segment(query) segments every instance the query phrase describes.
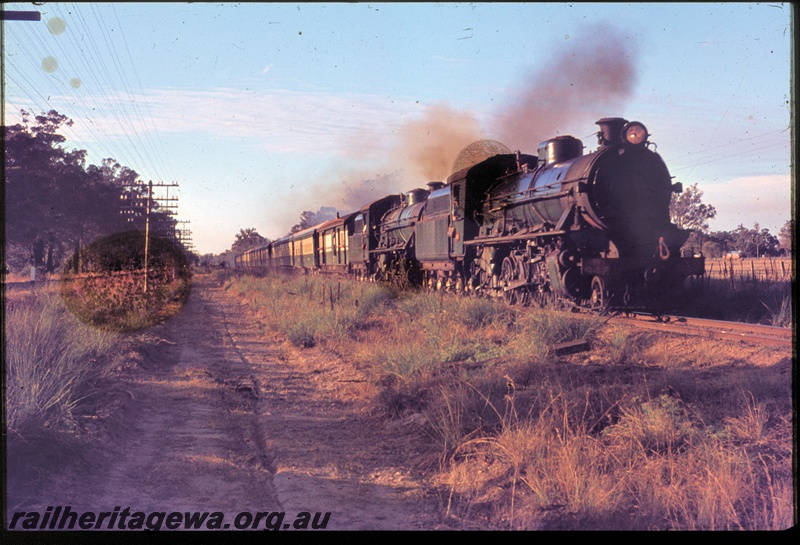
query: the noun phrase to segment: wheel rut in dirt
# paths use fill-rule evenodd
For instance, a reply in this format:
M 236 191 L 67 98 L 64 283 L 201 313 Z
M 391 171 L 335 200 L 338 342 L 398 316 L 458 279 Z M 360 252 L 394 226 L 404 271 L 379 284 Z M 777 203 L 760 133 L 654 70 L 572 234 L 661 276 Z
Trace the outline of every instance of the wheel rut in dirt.
M 59 471 L 45 471 L 39 483 L 17 483 L 9 488 L 8 516 L 17 511 L 44 511 L 48 506 L 69 505 L 73 511 L 109 512 L 117 506 L 143 512 L 203 511 L 225 513 L 227 522 L 240 512 L 285 511 L 288 518 L 300 512 L 331 512 L 327 529 L 362 530 L 429 529 L 439 526 L 437 495 L 428 490 L 414 466 L 421 457 L 423 438 L 370 412 L 359 388 L 365 380 L 357 371 L 316 351 L 293 351 L 289 358 L 279 340 L 264 332 L 245 306 L 206 276 L 197 278 L 189 302 L 177 316 L 147 332 L 158 340 L 146 348 L 139 364 L 120 373 L 103 397 L 109 404 L 96 412 L 111 412 L 106 419 L 92 419 L 98 428 L 81 439 L 85 448 L 62 463 Z
M 438 526 L 438 505 L 435 494 L 428 490 L 414 464 L 425 450 L 423 438 L 370 412 L 368 402 L 360 390 L 366 379 L 354 368 L 315 350 L 299 350 L 287 355 L 278 340 L 265 333 L 259 323 L 241 302 L 225 294 L 223 290 L 211 288 L 209 292 L 209 311 L 216 314 L 225 331 L 229 369 L 236 374 L 239 386 L 252 384 L 252 391 L 246 385 L 243 389 L 250 395 L 256 424 L 254 432 L 273 472 L 272 484 L 286 512 L 309 511 L 331 511 L 329 528 L 360 530 L 428 529 Z

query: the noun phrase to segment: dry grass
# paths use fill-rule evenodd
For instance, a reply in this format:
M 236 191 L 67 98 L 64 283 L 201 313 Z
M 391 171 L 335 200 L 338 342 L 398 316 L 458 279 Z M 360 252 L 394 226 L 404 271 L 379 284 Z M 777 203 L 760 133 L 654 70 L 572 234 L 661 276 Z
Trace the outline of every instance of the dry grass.
M 515 529 L 705 529 L 784 529 L 793 525 L 792 400 L 786 353 L 628 330 L 560 312 L 519 310 L 493 301 L 410 292 L 399 294 L 382 286 L 306 277 L 292 280 L 278 277 L 229 279 L 228 288 L 246 298 L 269 330 L 277 329 L 296 346 L 322 345 L 363 368 L 380 388 L 374 402 L 390 418 L 400 418 L 427 431 L 439 455 L 438 473 L 449 514 L 467 527 Z M 559 358 L 550 350 L 551 344 L 588 338 L 592 351 Z
M 464 518 L 475 512 L 490 512 L 497 527 L 512 529 L 598 529 L 602 530 L 661 529 L 707 530 L 784 529 L 792 526 L 792 478 L 790 452 L 768 462 L 763 451 L 778 439 L 765 434 L 763 415 L 749 413 L 740 418 L 731 418 L 719 429 L 699 421 L 690 406 L 667 394 L 647 400 L 635 398 L 619 403 L 617 420 L 596 433 L 593 418 L 576 418 L 575 401 L 563 392 L 552 392 L 551 404 L 539 413 L 524 419 L 507 421 L 494 433 L 465 440 L 455 452 L 443 473 L 443 480 L 452 490 L 450 509 Z
M 23 434 L 45 427 L 71 428 L 74 424 L 73 411 L 92 383 L 108 372 L 107 357 L 118 337 L 114 334 L 84 325 L 67 312 L 56 295 L 44 293 L 14 300 L 5 312 L 6 425 L 10 433 Z
M 711 278 L 718 279 L 723 279 L 730 282 L 734 285 L 756 282 L 788 282 L 794 278 L 794 268 L 793 259 L 789 258 L 762 257 L 758 258 L 732 259 L 728 258 L 706 258 L 706 275 Z

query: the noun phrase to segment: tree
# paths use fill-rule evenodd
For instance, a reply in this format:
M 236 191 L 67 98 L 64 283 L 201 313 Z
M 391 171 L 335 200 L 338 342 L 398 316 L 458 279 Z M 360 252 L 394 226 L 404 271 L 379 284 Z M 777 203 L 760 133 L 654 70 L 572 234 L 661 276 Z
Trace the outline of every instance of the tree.
M 728 231 L 716 231 L 708 234 L 706 238 L 708 240 L 703 245 L 703 253 L 708 257 L 724 257 L 727 252 L 737 250 L 736 243 L 736 238 L 732 232 Z
M 733 242 L 732 247 L 728 250 L 736 250 L 742 252 L 748 257 L 758 257 L 768 255 L 778 255 L 778 238 L 771 234 L 767 228 L 762 228 L 756 223 L 752 229 L 745 228 L 741 223 L 735 230 L 731 232 Z
M 248 228 L 246 229 L 240 229 L 239 233 L 236 234 L 235 239 L 231 247 L 232 253 L 240 254 L 249 249 L 268 244 L 269 240 L 258 234 L 256 228 Z
M 317 212 L 307 211 L 302 212 L 300 222 L 294 225 L 288 233 L 291 234 L 301 231 L 305 229 L 336 218 L 336 209 L 332 207 L 322 206 Z
M 794 221 L 795 220 L 791 219 L 786 221 L 784 225 L 781 228 L 778 236 L 781 250 L 783 250 L 785 254 L 790 254 L 792 250 L 792 245 L 794 229 Z
M 37 237 L 50 241 L 54 261 L 59 262 L 72 250 L 76 242 L 81 241 L 85 244 L 99 237 L 124 230 L 124 225 L 119 213 L 120 190 L 113 175 L 109 177 L 100 167 L 85 167 L 86 150 L 68 150 L 63 147 L 66 138 L 59 133 L 61 129 L 72 125 L 72 121 L 53 110 L 34 117 L 35 122 L 31 124 L 31 113 L 22 109 L 22 123 L 4 128 L 6 170 L 5 195 L 6 258 L 10 267 L 18 270 L 30 263 L 30 252 Z
M 21 110 L 22 123 L 3 128 L 6 166 L 5 193 L 5 259 L 11 269 L 21 270 L 31 263 L 33 245 L 37 239 L 48 240 L 47 257 L 55 270 L 79 246 L 86 246 L 101 238 L 135 229 L 144 231 L 145 217 L 141 214 L 130 222 L 120 212 L 123 197 L 143 197 L 142 189 L 131 189 L 138 180 L 138 173 L 110 158 L 104 159 L 99 166 L 86 164 L 86 150 L 67 150 L 63 145 L 67 139 L 59 132 L 73 124 L 72 120 L 54 110 L 33 117 L 29 111 Z M 151 232 L 171 239 L 174 235 L 176 221 L 154 203 L 151 215 Z
M 723 257 L 726 253 L 723 246 L 719 241 L 709 238 L 702 244 L 701 249 L 702 253 L 705 257 L 712 258 L 716 258 Z
M 713 219 L 716 215 L 716 210 L 714 206 L 706 204 L 702 202 L 703 191 L 698 189 L 697 184 L 693 184 L 687 188 L 680 194 L 671 194 L 669 209 L 670 211 L 670 221 L 682 229 L 687 229 L 696 230 L 706 234 L 709 227 L 708 220 Z

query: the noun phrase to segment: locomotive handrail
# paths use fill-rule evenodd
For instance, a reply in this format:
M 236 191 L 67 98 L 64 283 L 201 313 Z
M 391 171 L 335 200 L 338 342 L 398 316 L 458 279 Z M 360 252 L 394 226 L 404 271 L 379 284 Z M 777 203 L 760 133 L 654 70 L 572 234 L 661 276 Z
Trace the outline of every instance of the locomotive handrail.
M 406 248 L 407 244 L 397 245 L 392 247 L 386 248 L 381 248 L 373 250 L 369 250 L 368 254 L 378 254 L 387 253 L 399 250 L 402 250 Z
M 513 201 L 509 200 L 503 203 L 503 205 L 511 204 L 516 205 L 525 204 L 547 200 L 565 197 L 572 195 L 575 192 L 571 189 L 558 193 L 539 196 L 529 197 L 522 199 Z M 503 209 L 501 207 L 492 209 L 488 212 L 497 212 Z M 526 192 L 537 190 L 535 189 L 531 190 L 526 190 Z
M 493 243 L 498 243 L 513 242 L 521 240 L 525 240 L 532 237 L 539 237 L 561 235 L 568 233 L 568 231 L 562 230 L 549 231 L 537 233 L 526 233 L 502 237 L 486 237 L 476 238 L 469 241 L 466 241 L 462 244 L 470 246 L 483 244 L 488 242 Z
M 563 185 L 567 180 L 558 180 L 558 181 L 540 186 L 529 187 L 529 188 L 520 193 L 530 193 Z M 574 182 L 576 180 L 569 180 L 570 182 Z M 586 177 L 577 180 L 582 180 Z
M 546 195 L 527 197 L 527 198 L 514 202 L 514 204 L 523 204 L 541 201 L 551 199 L 560 198 L 572 195 L 575 192 L 571 189 L 563 192 Z M 531 190 L 526 191 L 534 191 L 539 188 Z

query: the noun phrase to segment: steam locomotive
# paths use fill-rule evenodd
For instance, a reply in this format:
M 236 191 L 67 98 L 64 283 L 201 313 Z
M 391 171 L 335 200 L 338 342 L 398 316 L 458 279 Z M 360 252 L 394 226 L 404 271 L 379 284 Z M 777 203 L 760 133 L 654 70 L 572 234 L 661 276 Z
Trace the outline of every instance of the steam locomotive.
M 236 268 L 247 271 L 291 269 L 353 275 L 358 278 L 402 282 L 434 289 L 506 298 L 509 303 L 527 304 L 554 298 L 601 310 L 611 308 L 650 309 L 667 307 L 688 276 L 704 275 L 704 257 L 680 256 L 680 250 L 690 233 L 669 222 L 670 194 L 682 192 L 681 183 L 673 183 L 665 163 L 651 147 L 645 125 L 620 118 L 605 118 L 598 121 L 598 149 L 585 154 L 582 141 L 571 136 L 560 136 L 541 142 L 536 156 L 519 153 L 498 153 L 452 174 L 445 182 L 431 182 L 426 189 L 415 189 L 401 195 L 390 195 L 367 204 L 359 210 L 245 252 L 236 258 Z

